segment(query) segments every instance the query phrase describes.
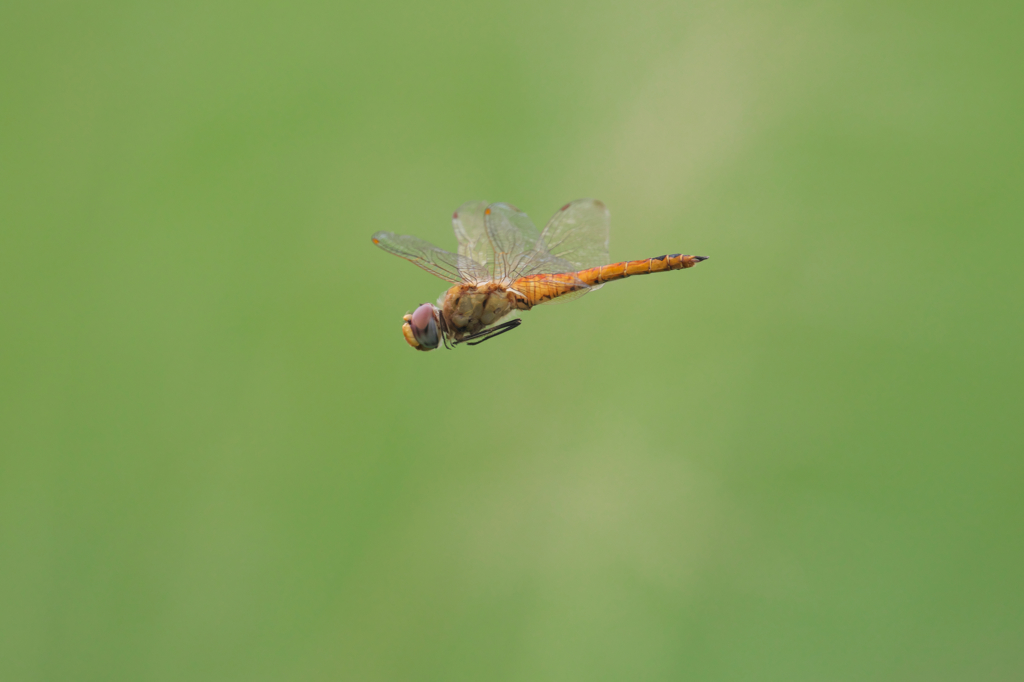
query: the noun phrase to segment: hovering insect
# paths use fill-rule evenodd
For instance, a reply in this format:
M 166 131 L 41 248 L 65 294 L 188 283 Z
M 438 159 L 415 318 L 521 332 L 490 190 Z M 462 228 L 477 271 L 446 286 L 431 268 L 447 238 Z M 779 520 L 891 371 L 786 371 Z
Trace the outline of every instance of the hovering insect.
M 607 207 L 598 200 L 582 199 L 563 205 L 540 233 L 524 212 L 507 203 L 468 202 L 453 214 L 453 227 L 458 243 L 458 254 L 447 251 L 415 237 L 383 231 L 373 234 L 372 243 L 455 285 L 438 299 L 438 305 L 424 303 L 403 318 L 402 331 L 407 342 L 416 350 L 433 350 L 443 343 L 447 348 L 463 343 L 476 345 L 518 327 L 522 320 L 515 315 L 540 304 L 572 300 L 601 287 L 604 283 L 632 276 L 693 267 L 708 257 L 674 254 L 607 265 L 610 218 Z

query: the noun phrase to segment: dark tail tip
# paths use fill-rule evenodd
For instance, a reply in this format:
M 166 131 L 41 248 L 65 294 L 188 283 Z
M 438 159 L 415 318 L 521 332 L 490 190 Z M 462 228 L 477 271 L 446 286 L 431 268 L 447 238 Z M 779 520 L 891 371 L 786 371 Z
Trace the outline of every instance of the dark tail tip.
M 710 257 L 704 256 L 696 256 L 692 257 L 698 262 L 701 262 L 708 259 Z

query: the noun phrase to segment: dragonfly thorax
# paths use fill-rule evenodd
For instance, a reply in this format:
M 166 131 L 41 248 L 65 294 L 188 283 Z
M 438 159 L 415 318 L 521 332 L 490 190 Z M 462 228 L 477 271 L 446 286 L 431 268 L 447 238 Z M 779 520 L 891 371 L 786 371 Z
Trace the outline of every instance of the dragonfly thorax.
M 457 285 L 448 290 L 443 301 L 442 314 L 447 332 L 455 341 L 459 341 L 488 327 L 495 324 L 515 310 L 525 308 L 523 304 L 525 300 L 521 294 L 497 282 L 487 282 L 482 284 L 465 284 Z

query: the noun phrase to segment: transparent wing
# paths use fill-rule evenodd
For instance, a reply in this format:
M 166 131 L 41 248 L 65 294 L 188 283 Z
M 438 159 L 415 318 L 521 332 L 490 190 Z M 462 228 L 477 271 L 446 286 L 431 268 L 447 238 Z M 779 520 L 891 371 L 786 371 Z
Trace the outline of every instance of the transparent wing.
M 569 261 L 553 256 L 540 246 L 530 253 L 528 257 L 523 259 L 522 265 L 515 276 L 521 277 L 538 274 L 554 274 L 575 272 L 580 269 Z
M 591 199 L 582 199 L 566 204 L 552 218 L 541 234 L 525 213 L 506 203 L 467 202 L 453 214 L 453 229 L 459 244 L 459 255 L 477 263 L 484 279 L 509 283 L 519 277 L 542 273 L 558 274 L 609 263 L 608 247 L 610 227 L 610 214 L 602 202 Z
M 493 279 L 494 250 L 487 232 L 485 224 L 485 212 L 488 202 L 466 202 L 457 209 L 452 218 L 453 228 L 458 244 L 458 251 L 459 255 L 466 257 L 483 266 L 488 274 L 488 279 Z
M 382 231 L 374 234 L 372 238 L 373 243 L 388 252 L 406 259 L 434 275 L 451 282 L 476 282 L 483 281 L 488 277 L 485 268 L 470 258 L 441 249 L 421 239 L 407 235 L 397 235 L 390 232 Z
M 604 203 L 593 199 L 580 199 L 565 205 L 551 219 L 542 233 L 542 243 L 548 254 L 555 258 L 571 263 L 576 271 L 609 263 L 610 214 Z
M 509 204 L 497 203 L 488 206 L 484 212 L 484 222 L 493 252 L 493 279 L 507 284 L 528 271 L 531 263 L 541 256 L 546 256 L 539 232 L 527 215 Z

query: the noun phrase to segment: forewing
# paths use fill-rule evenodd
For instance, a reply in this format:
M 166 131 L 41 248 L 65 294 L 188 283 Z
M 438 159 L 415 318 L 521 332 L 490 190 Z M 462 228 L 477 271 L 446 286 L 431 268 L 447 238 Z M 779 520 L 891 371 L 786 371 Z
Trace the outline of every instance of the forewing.
M 524 258 L 516 276 L 523 277 L 538 274 L 554 274 L 575 272 L 579 269 L 571 262 L 553 256 L 543 249 L 541 244 L 531 253 L 528 258 Z
M 374 234 L 372 238 L 373 243 L 388 252 L 406 259 L 427 271 L 441 278 L 454 283 L 484 281 L 487 276 L 485 268 L 470 258 L 441 249 L 426 241 L 409 235 L 397 235 L 390 232 L 382 231 Z
M 509 283 L 526 272 L 532 263 L 540 256 L 546 255 L 540 240 L 540 234 L 527 215 L 509 204 L 498 203 L 489 205 L 485 210 L 484 217 L 486 230 L 493 252 L 493 277 L 495 281 Z M 538 253 L 538 245 L 542 246 Z
M 552 217 L 542 233 L 542 243 L 546 251 L 555 258 L 572 264 L 576 271 L 609 263 L 610 214 L 604 203 L 593 199 L 580 199 L 567 204 Z
M 471 259 L 485 268 L 488 274 L 488 279 L 493 278 L 494 252 L 485 225 L 485 211 L 488 206 L 487 202 L 468 202 L 459 207 L 452 217 L 453 228 L 458 244 L 458 255 Z

